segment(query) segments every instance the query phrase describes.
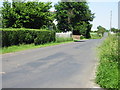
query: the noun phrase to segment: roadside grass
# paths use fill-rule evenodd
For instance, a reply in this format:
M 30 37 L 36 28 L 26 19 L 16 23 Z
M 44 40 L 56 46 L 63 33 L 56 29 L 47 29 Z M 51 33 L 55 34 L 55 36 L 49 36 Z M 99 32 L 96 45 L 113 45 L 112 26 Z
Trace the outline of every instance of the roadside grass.
M 119 57 L 118 52 L 118 36 L 116 35 L 109 35 L 106 39 L 101 45 L 98 49 L 98 55 L 100 62 L 99 60 L 99 65 L 97 69 L 96 78 L 96 83 L 100 85 L 100 87 L 105 88 L 109 90 L 114 89 L 114 90 L 118 90 L 119 87 L 120 89 L 120 86 L 117 84 L 120 83 L 119 76 L 118 72 L 120 71 L 120 67 L 118 70 L 118 61 Z
M 57 43 L 69 41 L 73 41 L 73 38 L 69 38 L 65 37 L 67 38 L 61 37 L 57 37 L 55 42 Z
M 36 48 L 39 48 L 44 47 L 57 45 L 67 43 L 72 42 L 74 41 L 70 38 L 71 39 L 67 38 L 56 38 L 56 40 L 57 41 L 44 44 L 38 45 L 31 44 L 27 44 L 15 45 L 7 47 L 4 47 L 0 49 L 1 54 L 9 53 L 14 52 L 25 50 Z
M 103 38 L 96 33 L 90 33 L 91 37 L 90 39 L 100 39 Z

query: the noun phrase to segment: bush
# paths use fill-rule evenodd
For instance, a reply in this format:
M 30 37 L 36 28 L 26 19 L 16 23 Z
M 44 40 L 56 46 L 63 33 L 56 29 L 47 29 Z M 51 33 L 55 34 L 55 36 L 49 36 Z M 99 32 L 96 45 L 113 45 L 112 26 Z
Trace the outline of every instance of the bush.
M 118 88 L 118 83 L 120 83 L 120 81 L 118 79 L 119 75 L 118 77 L 118 71 L 120 71 L 120 69 L 118 67 L 119 56 L 118 53 L 119 52 L 118 49 L 118 36 L 114 35 L 109 35 L 109 36 L 102 44 L 99 48 L 98 51 L 99 49 L 99 56 L 100 62 L 97 73 L 96 81 L 102 88 Z M 117 89 L 113 89 L 115 90 Z
M 80 39 L 84 39 L 84 36 L 80 36 Z
M 46 30 L 32 29 L 3 29 L 1 30 L 2 32 L 2 47 L 14 45 L 25 44 L 29 44 L 34 43 L 35 45 L 39 44 L 43 44 L 48 42 L 55 41 L 55 32 Z

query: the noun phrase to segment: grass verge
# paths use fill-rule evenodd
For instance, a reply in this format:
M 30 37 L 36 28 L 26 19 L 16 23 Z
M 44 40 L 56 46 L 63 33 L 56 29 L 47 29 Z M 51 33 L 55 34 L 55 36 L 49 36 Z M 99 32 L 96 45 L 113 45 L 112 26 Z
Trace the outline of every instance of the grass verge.
M 73 41 L 73 38 L 69 38 L 65 37 L 67 38 L 61 37 L 57 37 L 55 42 L 57 43 L 69 41 Z
M 25 50 L 36 48 L 39 48 L 44 47 L 57 45 L 66 43 L 73 42 L 73 40 L 71 39 L 65 38 L 67 39 L 63 38 L 58 38 L 57 37 L 56 42 L 53 42 L 40 45 L 28 44 L 15 45 L 7 47 L 2 47 L 4 48 L 0 49 L 0 52 L 2 52 L 2 54 L 14 52 Z
M 119 57 L 118 52 L 118 36 L 116 35 L 109 35 L 108 37 L 101 45 L 98 49 L 99 53 L 98 54 L 100 60 L 96 75 L 97 75 L 96 78 L 96 83 L 100 85 L 100 87 L 105 88 L 111 90 L 111 89 L 118 90 L 119 87 L 118 82 L 120 83 L 120 81 L 118 79 L 119 75 L 118 73 L 120 70 L 119 68 L 118 70 L 118 61 Z
M 90 33 L 91 37 L 90 39 L 100 39 L 103 38 L 96 33 Z

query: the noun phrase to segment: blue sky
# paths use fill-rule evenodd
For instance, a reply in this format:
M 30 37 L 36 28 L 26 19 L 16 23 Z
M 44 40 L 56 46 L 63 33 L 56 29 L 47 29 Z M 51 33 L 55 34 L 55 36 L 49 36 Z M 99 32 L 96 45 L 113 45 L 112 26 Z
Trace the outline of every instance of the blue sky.
M 110 27 L 110 12 L 112 9 L 112 27 L 118 28 L 118 1 L 120 0 L 114 0 L 114 3 L 113 0 L 87 0 L 89 1 L 88 6 L 89 4 L 90 9 L 94 14 L 95 12 L 95 17 L 93 21 L 94 22 L 90 22 L 93 24 L 92 30 L 96 30 L 98 28 L 96 27 L 100 25 L 106 28 L 107 29 L 111 28 Z M 49 1 L 53 2 L 54 5 L 56 3 L 60 0 L 38 0 L 40 1 L 44 1 L 42 2 L 47 1 L 45 2 Z M 0 7 L 2 5 L 2 1 L 0 1 Z M 54 8 L 50 9 L 53 10 L 54 10 Z M 10 1 L 12 0 L 8 0 Z
M 89 5 L 90 8 L 93 13 L 95 13 L 95 17 L 92 23 L 93 25 L 93 29 L 96 29 L 97 26 L 100 25 L 108 29 L 110 28 L 110 16 L 111 12 L 110 14 L 111 10 L 112 10 L 112 27 L 118 28 L 118 2 L 90 2 Z

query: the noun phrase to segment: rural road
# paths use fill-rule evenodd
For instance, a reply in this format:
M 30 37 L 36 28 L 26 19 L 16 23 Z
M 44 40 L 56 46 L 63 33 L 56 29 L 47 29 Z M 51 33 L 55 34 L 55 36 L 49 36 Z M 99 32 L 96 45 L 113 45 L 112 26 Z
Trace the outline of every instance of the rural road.
M 4 74 L 3 72 L 2 79 L 2 87 L 5 88 L 92 88 L 92 87 L 90 83 L 94 81 L 90 79 L 93 77 L 96 64 L 98 63 L 98 61 L 96 57 L 96 48 L 102 41 L 102 39 L 93 39 L 89 40 L 84 40 L 80 42 L 76 42 L 68 43 L 60 45 L 53 46 L 35 49 L 18 52 L 14 53 L 4 54 L 2 57 L 2 63 L 3 67 L 2 67 Z

